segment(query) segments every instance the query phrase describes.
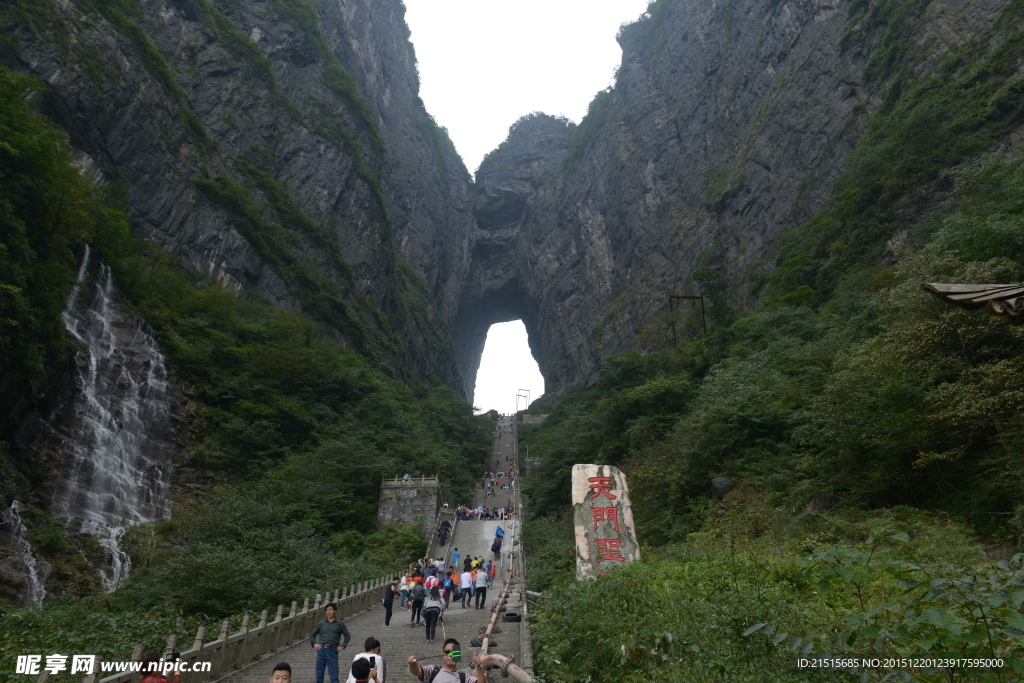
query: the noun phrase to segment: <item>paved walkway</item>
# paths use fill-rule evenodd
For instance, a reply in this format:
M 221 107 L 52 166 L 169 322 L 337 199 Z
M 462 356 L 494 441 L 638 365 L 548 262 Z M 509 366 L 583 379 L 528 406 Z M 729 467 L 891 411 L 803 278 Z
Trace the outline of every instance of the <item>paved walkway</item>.
M 390 630 L 384 630 L 384 607 L 378 605 L 346 620 L 352 639 L 349 646 L 339 657 L 339 680 L 344 683 L 353 657 L 362 650 L 363 642 L 372 635 L 382 643 L 381 654 L 387 662 L 387 683 L 411 682 L 416 680 L 408 671 L 405 659 L 414 654 L 425 664 L 437 664 L 445 636 L 458 638 L 465 654 L 460 670 L 471 671 L 472 656 L 479 648 L 471 647 L 471 641 L 484 631 L 491 615 L 491 611 L 504 583 L 508 553 L 512 550 L 519 535 L 519 520 L 500 521 L 459 521 L 451 542 L 451 549 L 458 548 L 463 559 L 468 555 L 489 558 L 495 530 L 500 524 L 506 532 L 503 555 L 493 587 L 487 591 L 487 609 L 464 608 L 453 600 L 445 614 L 443 626 L 439 624 L 434 645 L 426 643 L 424 626 L 410 627 L 409 612 L 397 608 L 397 599 Z M 277 652 L 246 668 L 220 679 L 225 683 L 267 683 L 276 663 L 284 661 L 292 665 L 293 683 L 315 683 L 315 653 L 306 640 Z M 502 623 L 499 616 L 497 628 L 506 627 L 494 636 L 489 652 L 521 658 L 520 623 Z M 499 458 L 507 469 L 507 458 L 512 455 L 512 437 L 507 434 L 494 446 L 500 455 L 491 458 L 491 468 L 497 468 Z M 499 493 L 484 502 L 483 489 L 477 488 L 475 503 L 497 508 L 509 503 L 504 493 Z M 511 591 L 507 607 L 509 612 L 519 612 L 518 591 Z

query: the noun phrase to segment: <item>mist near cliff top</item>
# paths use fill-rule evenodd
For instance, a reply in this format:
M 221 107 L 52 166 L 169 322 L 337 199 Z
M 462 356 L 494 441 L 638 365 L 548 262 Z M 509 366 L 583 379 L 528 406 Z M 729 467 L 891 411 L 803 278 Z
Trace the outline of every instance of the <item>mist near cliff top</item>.
M 615 37 L 621 23 L 635 21 L 646 9 L 649 0 L 520 0 L 514 3 L 474 0 L 405 0 L 407 21 L 418 60 L 422 97 L 427 109 L 447 131 L 469 170 L 475 171 L 485 154 L 504 141 L 510 125 L 523 115 L 535 111 L 564 116 L 579 123 L 595 93 L 611 85 L 622 54 Z

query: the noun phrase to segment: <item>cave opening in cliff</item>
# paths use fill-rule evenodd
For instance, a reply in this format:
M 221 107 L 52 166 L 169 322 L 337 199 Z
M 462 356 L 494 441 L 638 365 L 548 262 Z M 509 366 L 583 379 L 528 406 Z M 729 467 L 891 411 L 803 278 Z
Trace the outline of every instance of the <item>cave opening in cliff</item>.
M 529 391 L 531 400 L 539 398 L 544 392 L 544 379 L 530 349 L 527 330 L 522 320 L 492 324 L 488 329 L 475 384 L 474 403 L 479 413 L 493 409 L 503 414 L 514 413 L 516 408 L 516 397 L 522 389 Z M 521 400 L 518 407 L 523 407 Z

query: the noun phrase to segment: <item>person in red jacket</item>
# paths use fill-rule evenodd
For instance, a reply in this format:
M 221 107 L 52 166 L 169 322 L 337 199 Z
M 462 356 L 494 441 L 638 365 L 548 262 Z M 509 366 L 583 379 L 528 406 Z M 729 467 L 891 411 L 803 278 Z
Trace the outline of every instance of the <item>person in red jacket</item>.
M 143 674 L 138 683 L 180 683 L 180 672 L 176 671 L 173 679 L 168 679 L 163 670 L 163 662 L 159 653 L 149 653 L 142 658 L 140 670 Z

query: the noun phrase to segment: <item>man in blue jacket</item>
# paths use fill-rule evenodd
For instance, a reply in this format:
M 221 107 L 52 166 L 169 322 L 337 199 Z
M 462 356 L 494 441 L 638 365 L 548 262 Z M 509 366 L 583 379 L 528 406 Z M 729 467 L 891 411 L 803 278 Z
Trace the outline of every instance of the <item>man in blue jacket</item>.
M 335 603 L 330 603 L 325 607 L 326 619 L 320 622 L 311 632 L 309 636 L 310 644 L 317 650 L 316 669 L 316 683 L 323 683 L 325 667 L 329 675 L 331 683 L 339 683 L 338 674 L 338 653 L 346 648 L 351 638 L 349 631 L 344 623 L 339 619 L 335 618 L 337 607 Z M 318 634 L 320 643 L 314 642 Z

